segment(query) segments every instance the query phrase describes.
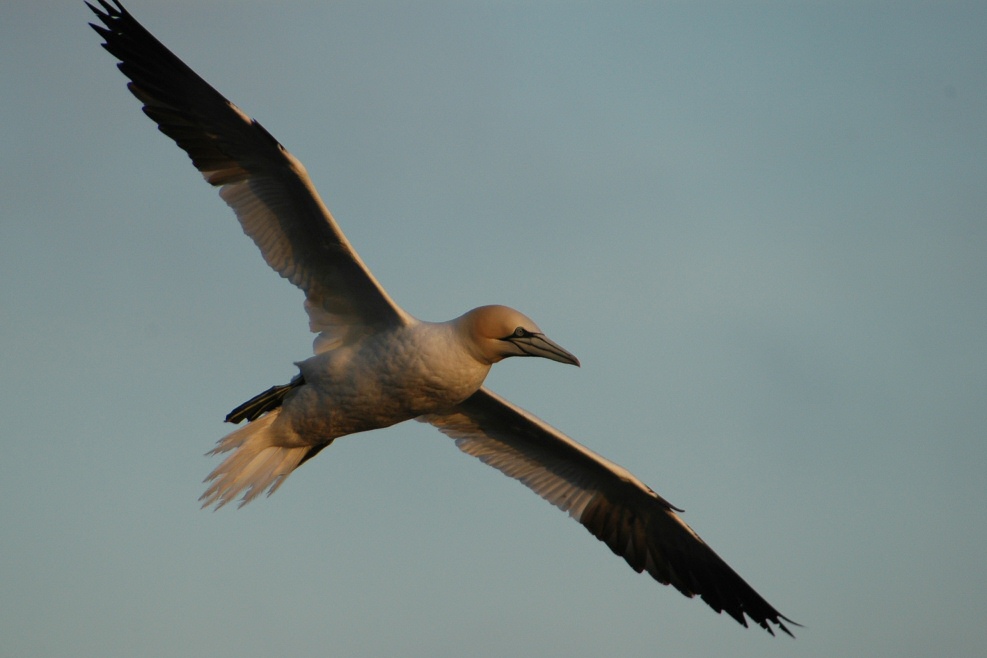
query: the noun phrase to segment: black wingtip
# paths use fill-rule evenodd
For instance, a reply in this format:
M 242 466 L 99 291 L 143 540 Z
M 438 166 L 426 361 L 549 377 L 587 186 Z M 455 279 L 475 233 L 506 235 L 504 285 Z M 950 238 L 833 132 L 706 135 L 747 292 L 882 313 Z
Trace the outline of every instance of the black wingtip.
M 800 628 L 805 628 L 802 624 L 796 622 L 791 619 L 779 614 L 777 619 L 773 620 L 778 626 L 782 631 L 792 638 L 795 639 L 796 636 L 786 626 L 781 620 L 793 626 Z
M 88 1 L 84 1 L 86 5 L 108 28 L 112 20 L 118 19 L 129 15 L 126 9 L 118 2 L 111 4 L 105 0 L 97 0 L 102 9 L 96 7 Z M 96 26 L 91 23 L 89 24 L 96 29 Z
M 786 623 L 795 627 L 802 628 L 804 626 L 779 613 L 775 612 L 773 616 L 768 616 L 760 620 L 756 620 L 759 626 L 773 636 L 776 636 L 775 630 L 776 628 L 795 640 L 796 638 L 795 634 L 786 626 Z

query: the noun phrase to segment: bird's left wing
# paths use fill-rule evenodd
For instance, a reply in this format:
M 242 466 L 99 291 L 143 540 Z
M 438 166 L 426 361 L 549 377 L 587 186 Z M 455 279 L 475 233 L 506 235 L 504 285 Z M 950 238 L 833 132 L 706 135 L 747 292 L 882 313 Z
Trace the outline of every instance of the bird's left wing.
M 234 210 L 243 228 L 259 248 L 269 265 L 305 292 L 311 330 L 322 333 L 321 347 L 330 346 L 354 326 L 406 324 L 410 317 L 393 302 L 355 252 L 321 200 L 302 165 L 259 124 L 226 99 L 155 38 L 118 3 L 98 0 L 103 10 L 88 5 L 104 25 L 90 24 L 105 39 L 104 48 L 120 60 L 118 67 L 131 81 L 127 87 L 144 105 L 144 112 L 185 151 L 209 183 L 220 188 L 220 195 Z
M 746 627 L 745 615 L 773 634 L 772 624 L 791 636 L 784 622 L 794 623 L 778 612 L 719 557 L 675 512 L 679 511 L 626 470 L 577 443 L 554 428 L 482 387 L 478 392 L 446 413 L 426 415 L 421 418 L 456 440 L 457 447 L 531 488 L 535 493 L 572 516 L 638 572 L 646 571 L 662 584 L 671 584 L 688 597 L 698 595 L 717 612 L 724 611 Z

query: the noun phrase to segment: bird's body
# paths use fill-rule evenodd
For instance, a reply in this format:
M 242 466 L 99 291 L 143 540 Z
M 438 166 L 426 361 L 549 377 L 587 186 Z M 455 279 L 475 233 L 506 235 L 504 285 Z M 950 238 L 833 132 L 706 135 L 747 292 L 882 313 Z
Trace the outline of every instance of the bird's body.
M 299 363 L 299 375 L 289 387 L 277 387 L 277 403 L 263 415 L 251 414 L 251 423 L 223 439 L 213 453 L 234 452 L 208 476 L 213 483 L 203 496 L 204 506 L 225 504 L 244 491 L 243 505 L 267 488 L 273 491 L 294 468 L 339 437 L 385 427 L 409 420 L 450 410 L 478 391 L 493 363 L 518 350 L 516 340 L 533 338 L 550 350 L 549 358 L 575 364 L 576 359 L 544 337 L 530 319 L 504 306 L 479 307 L 449 322 L 422 322 L 409 317 L 399 324 L 348 332 L 346 338 L 332 342 L 332 346 Z M 482 337 L 486 327 L 491 337 Z M 532 333 L 522 327 L 534 327 Z
M 370 334 L 359 340 L 319 354 L 297 364 L 306 383 L 285 403 L 281 420 L 290 419 L 291 427 L 303 442 L 327 441 L 345 435 L 388 426 L 458 404 L 479 389 L 491 366 L 475 358 L 464 345 L 453 323 L 418 322 L 407 326 L 389 328 Z
M 231 411 L 226 420 L 247 423 L 221 440 L 213 452 L 227 457 L 208 477 L 202 505 L 220 507 L 242 495 L 242 505 L 265 491 L 272 493 L 294 469 L 340 437 L 416 419 L 431 424 L 454 439 L 460 449 L 518 480 L 577 520 L 638 572 L 644 571 L 688 596 L 700 596 L 716 611 L 725 611 L 746 627 L 748 617 L 773 634 L 772 624 L 787 633 L 786 619 L 714 553 L 663 498 L 626 471 L 483 387 L 491 365 L 511 356 L 535 356 L 578 366 L 577 358 L 550 340 L 525 314 L 503 306 L 481 306 L 445 323 L 422 322 L 399 307 L 372 276 L 323 204 L 302 165 L 262 127 L 216 91 L 141 26 L 119 3 L 98 0 L 102 10 L 91 7 L 103 25 L 93 27 L 105 40 L 104 47 L 120 60 L 119 69 L 131 80 L 128 87 L 143 104 L 145 113 L 190 156 L 194 165 L 234 211 L 245 233 L 253 239 L 268 264 L 305 293 L 310 329 L 317 334 L 313 356 L 297 364 L 300 373 L 286 385 L 272 387 Z

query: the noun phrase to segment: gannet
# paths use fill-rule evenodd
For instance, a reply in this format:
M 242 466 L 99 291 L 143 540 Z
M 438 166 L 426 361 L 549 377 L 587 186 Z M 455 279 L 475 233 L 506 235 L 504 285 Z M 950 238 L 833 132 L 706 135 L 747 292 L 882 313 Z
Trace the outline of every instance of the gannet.
M 340 437 L 416 419 L 430 424 L 454 439 L 460 449 L 517 480 L 579 522 L 633 568 L 690 597 L 698 595 L 717 612 L 726 612 L 746 628 L 748 617 L 773 635 L 773 625 L 791 636 L 784 622 L 798 625 L 781 614 L 740 577 L 676 514 L 680 511 L 629 472 L 482 386 L 491 365 L 511 356 L 539 357 L 579 366 L 577 358 L 551 340 L 524 314 L 503 306 L 480 306 L 449 322 L 421 322 L 397 305 L 371 274 L 321 200 L 302 164 L 259 124 L 214 89 L 155 38 L 118 3 L 98 0 L 101 10 L 86 2 L 103 25 L 89 24 L 104 40 L 103 47 L 117 59 L 131 91 L 143 104 L 143 112 L 191 158 L 193 164 L 233 210 L 242 227 L 274 270 L 303 291 L 311 331 L 316 334 L 313 356 L 296 364 L 300 372 L 288 384 L 272 387 L 233 410 L 225 420 L 246 425 L 223 438 L 210 454 L 229 454 L 208 476 L 202 505 L 220 507 L 241 496 L 241 506 L 264 492 L 273 493 L 292 471 Z

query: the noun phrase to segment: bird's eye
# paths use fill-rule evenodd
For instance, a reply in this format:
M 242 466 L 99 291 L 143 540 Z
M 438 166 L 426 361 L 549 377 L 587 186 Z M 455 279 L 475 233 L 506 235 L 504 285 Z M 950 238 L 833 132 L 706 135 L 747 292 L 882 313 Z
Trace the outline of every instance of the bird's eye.
M 524 328 L 519 326 L 515 329 L 514 334 L 515 337 L 519 337 L 519 338 L 524 336 L 528 333 L 527 332 Z

